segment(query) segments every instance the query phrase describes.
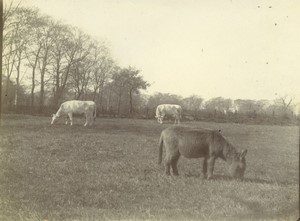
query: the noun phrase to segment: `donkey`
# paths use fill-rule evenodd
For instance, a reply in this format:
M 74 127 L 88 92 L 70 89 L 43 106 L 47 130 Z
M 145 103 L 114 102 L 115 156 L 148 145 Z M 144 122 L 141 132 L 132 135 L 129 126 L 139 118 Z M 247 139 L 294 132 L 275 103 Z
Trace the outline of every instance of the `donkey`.
M 165 164 L 166 166 L 165 173 L 170 176 L 170 167 L 172 167 L 173 175 L 178 175 L 177 163 L 181 154 L 187 158 L 204 158 L 202 169 L 203 176 L 212 179 L 215 161 L 218 157 L 224 160 L 228 163 L 230 175 L 234 178 L 243 178 L 246 167 L 246 162 L 245 157 L 247 153 L 247 149 L 241 152 L 237 151 L 234 146 L 230 143 L 221 135 L 220 131 L 206 129 L 177 126 L 171 126 L 162 131 L 159 142 L 159 158 L 158 163 L 161 164 L 163 147 L 164 145 L 166 152 Z

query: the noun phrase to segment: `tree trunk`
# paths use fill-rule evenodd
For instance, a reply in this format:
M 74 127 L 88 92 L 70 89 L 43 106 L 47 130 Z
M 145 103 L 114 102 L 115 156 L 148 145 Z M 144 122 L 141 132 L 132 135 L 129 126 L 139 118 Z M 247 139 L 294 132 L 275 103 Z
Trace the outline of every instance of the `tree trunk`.
M 6 105 L 9 105 L 9 108 L 11 108 L 10 96 L 9 92 L 10 84 L 10 77 L 12 73 L 13 68 L 12 68 L 15 62 L 15 60 L 14 58 L 11 65 L 11 69 L 9 63 L 6 65 L 8 66 L 7 69 L 7 73 L 6 88 L 5 96 L 6 100 L 5 101 Z
M 44 80 L 46 69 L 47 64 L 48 52 L 49 49 L 47 47 L 45 54 L 44 59 L 43 57 L 43 62 L 41 72 L 40 93 L 40 95 L 39 110 L 41 114 L 43 112 L 44 100 L 44 84 L 45 84 Z
M 121 102 L 122 92 L 120 92 L 118 98 L 118 104 L 117 113 L 119 117 L 120 111 Z
M 133 110 L 132 97 L 132 91 L 130 88 L 129 92 L 130 104 L 129 114 L 130 114 L 131 117 Z
M 33 111 L 34 105 L 34 97 L 35 83 L 35 68 L 34 66 L 32 73 L 32 80 L 31 95 L 31 107 Z
M 2 69 L 3 63 L 2 65 L 3 51 L 3 28 L 4 24 L 3 17 L 3 0 L 1 0 L 0 3 L 0 12 L 2 16 L 0 16 L 0 59 L 1 57 L 0 62 L 0 125 L 1 127 L 2 117 L 1 119 L 2 109 Z
M 111 88 L 109 87 L 108 97 L 107 101 L 107 105 L 106 110 L 109 111 L 110 111 L 110 106 L 111 92 Z
M 102 106 L 103 100 L 103 88 L 99 88 L 99 104 L 98 104 L 102 111 L 103 108 Z
M 20 55 L 16 69 L 17 70 L 16 85 L 15 95 L 14 104 L 17 108 L 18 105 L 18 96 L 19 92 L 20 78 L 20 74 L 21 58 L 21 52 Z
M 35 85 L 35 73 L 38 62 L 39 55 L 41 48 L 41 44 L 37 52 L 35 59 L 34 64 L 32 68 L 32 80 L 31 95 L 31 107 L 33 111 L 34 108 L 34 103 L 35 95 L 34 97 Z
M 93 101 L 95 102 L 96 101 L 97 89 L 94 88 L 93 93 Z
M 44 75 L 45 74 L 41 73 L 41 82 L 40 91 L 40 95 L 39 110 L 41 114 L 43 112 L 44 100 Z

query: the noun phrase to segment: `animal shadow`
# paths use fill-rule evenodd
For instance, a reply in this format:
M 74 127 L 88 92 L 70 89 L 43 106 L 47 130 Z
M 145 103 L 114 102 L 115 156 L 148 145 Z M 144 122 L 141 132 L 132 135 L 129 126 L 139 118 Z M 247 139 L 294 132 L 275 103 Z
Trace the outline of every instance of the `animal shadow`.
M 268 180 L 257 178 L 252 178 L 244 177 L 243 179 L 239 179 L 233 178 L 232 177 L 228 175 L 218 174 L 214 174 L 212 178 L 209 180 L 223 181 L 227 181 L 238 180 L 242 182 L 249 183 L 266 184 L 276 184 L 285 185 L 292 184 L 291 182 L 287 182 L 277 181 Z M 183 175 L 186 177 L 196 178 L 200 178 L 204 179 L 203 174 L 188 172 Z

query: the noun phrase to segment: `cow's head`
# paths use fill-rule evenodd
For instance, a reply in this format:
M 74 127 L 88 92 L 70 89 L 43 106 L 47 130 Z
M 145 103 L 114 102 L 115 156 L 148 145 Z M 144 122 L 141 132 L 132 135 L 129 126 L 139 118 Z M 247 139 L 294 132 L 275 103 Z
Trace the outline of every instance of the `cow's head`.
M 55 123 L 57 121 L 58 117 L 56 114 L 53 114 L 52 117 L 51 125 Z
M 230 173 L 233 178 L 243 178 L 246 167 L 246 161 L 245 157 L 247 153 L 247 150 L 245 150 L 240 153 L 237 154 L 232 161 L 229 167 Z

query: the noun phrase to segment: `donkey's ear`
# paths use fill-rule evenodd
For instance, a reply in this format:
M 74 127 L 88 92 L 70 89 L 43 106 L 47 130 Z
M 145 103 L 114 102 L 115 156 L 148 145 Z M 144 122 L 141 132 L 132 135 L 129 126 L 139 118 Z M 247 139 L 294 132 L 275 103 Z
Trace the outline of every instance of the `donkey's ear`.
M 246 149 L 242 151 L 240 155 L 240 159 L 246 158 L 245 157 L 247 153 L 247 149 Z

